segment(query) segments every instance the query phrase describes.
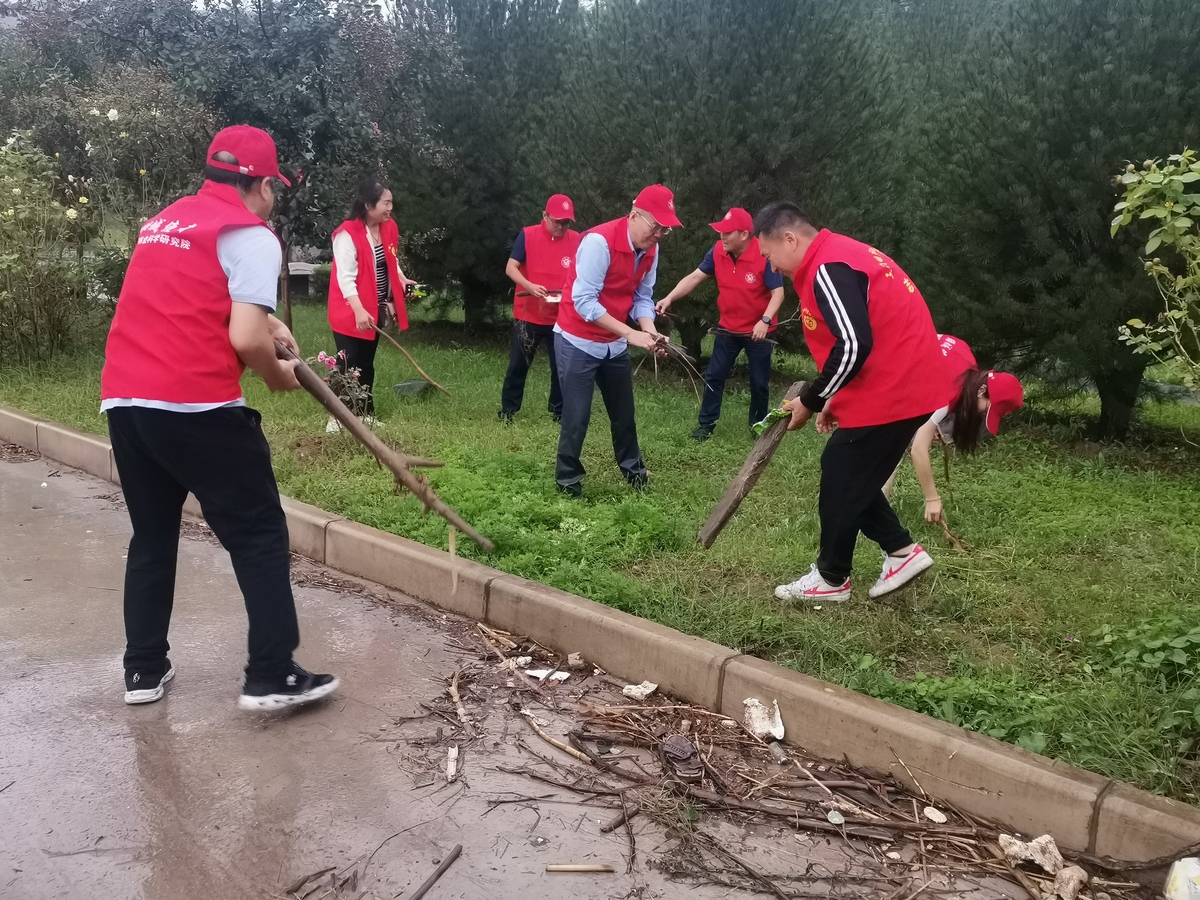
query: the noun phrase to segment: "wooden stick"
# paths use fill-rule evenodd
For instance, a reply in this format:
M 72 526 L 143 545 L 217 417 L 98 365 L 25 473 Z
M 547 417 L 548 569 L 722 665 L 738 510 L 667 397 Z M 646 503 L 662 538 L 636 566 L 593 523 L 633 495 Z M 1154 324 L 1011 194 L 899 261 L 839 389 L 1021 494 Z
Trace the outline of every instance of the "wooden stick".
M 705 549 L 709 549 L 727 524 L 736 513 L 741 502 L 750 492 L 773 457 L 787 430 L 788 420 L 782 420 L 775 423 L 759 437 L 738 474 L 728 487 L 699 532 L 698 541 Z M 807 383 L 801 381 L 793 384 L 785 395 L 785 401 L 797 398 Z
M 594 762 L 584 753 L 552 737 L 539 727 L 529 710 L 522 710 L 521 715 L 528 723 L 535 733 L 545 741 L 563 752 L 585 763 L 590 765 Z
M 376 324 L 372 323 L 376 332 L 384 337 L 404 355 L 426 382 L 444 393 L 448 396 L 452 396 L 450 392 L 434 380 L 418 365 L 413 357 L 393 338 Z
M 419 900 L 424 896 L 459 857 L 462 852 L 462 845 L 456 845 L 435 871 L 411 896 L 408 900 Z
M 476 530 L 440 499 L 424 478 L 410 471 L 410 467 L 441 467 L 443 463 L 398 453 L 389 447 L 357 418 L 316 372 L 281 342 L 275 341 L 276 354 L 280 359 L 297 361 L 296 374 L 301 386 L 322 404 L 331 415 L 371 452 L 380 463 L 393 472 L 397 481 L 422 501 L 425 511 L 433 510 L 473 540 L 487 552 L 493 552 L 496 545 Z
M 546 873 L 601 873 L 610 874 L 615 872 L 614 867 L 609 864 L 546 864 Z
M 449 687 L 449 693 L 455 705 L 458 716 L 464 727 L 470 729 L 471 725 L 468 715 L 459 693 L 458 686 L 461 670 L 456 670 Z

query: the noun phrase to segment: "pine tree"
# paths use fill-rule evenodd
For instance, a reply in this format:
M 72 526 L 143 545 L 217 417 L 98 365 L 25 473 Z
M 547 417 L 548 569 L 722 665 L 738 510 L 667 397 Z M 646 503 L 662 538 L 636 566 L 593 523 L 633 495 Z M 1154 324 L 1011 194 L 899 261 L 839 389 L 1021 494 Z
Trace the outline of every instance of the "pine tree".
M 905 260 L 930 301 L 940 327 L 972 341 L 984 361 L 999 360 L 1074 387 L 1089 380 L 1100 394 L 1102 436 L 1121 436 L 1129 426 L 1145 364 L 1118 341 L 1118 325 L 1157 310 L 1158 301 L 1141 268 L 1133 236 L 1111 239 L 1108 229 L 1117 192 L 1112 177 L 1127 160 L 1158 156 L 1193 140 L 1200 122 L 1200 92 L 1195 91 L 1195 73 L 1200 70 L 1200 5 L 1167 0 L 1015 0 L 986 5 L 970 0 L 934 0 L 918 5 L 910 22 L 922 28 L 937 27 L 917 64 L 931 88 L 919 115 L 926 123 L 914 162 L 916 177 L 909 183 L 914 229 L 905 242 Z

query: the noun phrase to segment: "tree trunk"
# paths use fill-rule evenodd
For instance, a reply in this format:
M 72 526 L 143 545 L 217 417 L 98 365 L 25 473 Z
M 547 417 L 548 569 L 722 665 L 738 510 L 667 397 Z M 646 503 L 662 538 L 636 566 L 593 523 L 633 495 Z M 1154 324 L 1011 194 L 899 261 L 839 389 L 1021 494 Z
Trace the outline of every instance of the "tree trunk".
M 494 296 L 487 283 L 468 275 L 461 278 L 464 307 L 464 321 L 467 328 L 471 330 L 485 328 L 494 321 Z
M 1097 426 L 1097 437 L 1104 440 L 1121 439 L 1127 434 L 1136 405 L 1145 365 L 1140 359 L 1127 361 L 1123 366 L 1094 371 L 1093 375 L 1101 405 L 1100 417 Z
M 282 248 L 282 263 L 280 277 L 278 317 L 290 330 L 292 326 L 292 314 L 290 300 L 289 277 L 289 268 L 290 244 L 281 240 Z

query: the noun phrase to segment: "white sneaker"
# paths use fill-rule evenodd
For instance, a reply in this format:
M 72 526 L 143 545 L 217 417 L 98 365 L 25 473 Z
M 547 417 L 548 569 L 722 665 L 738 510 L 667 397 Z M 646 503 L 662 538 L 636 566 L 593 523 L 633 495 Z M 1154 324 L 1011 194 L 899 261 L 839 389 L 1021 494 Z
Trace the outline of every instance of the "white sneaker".
M 383 423 L 373 415 L 367 415 L 359 418 L 368 428 L 374 428 Z
M 920 545 L 916 544 L 910 553 L 901 557 L 885 555 L 881 575 L 869 592 L 870 598 L 877 598 L 900 588 L 933 566 L 933 560 Z
M 831 584 L 825 580 L 814 564 L 806 575 L 791 583 L 777 586 L 774 593 L 777 599 L 785 601 L 826 602 L 841 602 L 851 599 L 851 582 L 848 577 L 841 585 Z
M 341 424 L 334 418 L 330 416 L 324 431 L 328 434 L 332 434 L 339 433 L 341 429 Z

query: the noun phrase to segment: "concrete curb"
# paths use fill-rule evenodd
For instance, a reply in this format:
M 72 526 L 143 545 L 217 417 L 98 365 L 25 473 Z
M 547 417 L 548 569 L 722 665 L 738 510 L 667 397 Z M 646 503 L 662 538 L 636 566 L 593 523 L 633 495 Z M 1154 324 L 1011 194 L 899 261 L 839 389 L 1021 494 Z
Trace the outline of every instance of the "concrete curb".
M 790 740 L 812 754 L 887 773 L 977 817 L 1003 822 L 1031 836 L 1050 832 L 1062 847 L 1135 862 L 1168 855 L 1200 840 L 1200 809 L 1172 801 L 948 724 L 797 673 L 579 597 L 484 566 L 285 498 L 284 503 L 293 551 L 331 567 L 379 583 L 451 612 L 529 637 L 564 653 L 576 652 L 615 675 L 630 681 L 652 680 L 677 697 L 740 719 L 744 697 L 778 700 Z M 0 438 L 107 480 L 119 483 L 108 441 L 0 406 Z M 190 496 L 187 511 L 201 512 Z

